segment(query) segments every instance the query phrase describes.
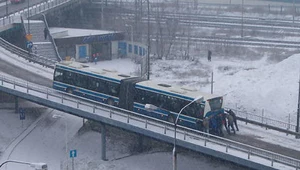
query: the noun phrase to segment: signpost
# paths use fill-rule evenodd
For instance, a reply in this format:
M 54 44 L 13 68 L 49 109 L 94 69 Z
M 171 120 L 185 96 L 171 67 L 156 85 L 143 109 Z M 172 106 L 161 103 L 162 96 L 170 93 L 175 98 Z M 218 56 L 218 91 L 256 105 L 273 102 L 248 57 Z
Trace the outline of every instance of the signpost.
M 22 129 L 23 127 L 23 120 L 25 120 L 25 112 L 23 108 L 19 108 L 20 121 L 21 119 L 22 121 Z
M 70 150 L 70 158 L 72 158 L 72 170 L 74 170 L 74 158 L 77 157 L 77 150 Z
M 26 44 L 27 49 L 32 49 L 33 45 L 34 44 L 30 41 L 27 41 Z

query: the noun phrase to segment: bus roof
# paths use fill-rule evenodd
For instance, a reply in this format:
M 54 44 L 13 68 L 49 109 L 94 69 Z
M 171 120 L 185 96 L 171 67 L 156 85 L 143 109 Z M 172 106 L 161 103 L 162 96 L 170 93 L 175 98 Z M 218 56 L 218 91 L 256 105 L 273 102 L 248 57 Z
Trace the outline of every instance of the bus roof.
M 124 79 L 132 78 L 137 76 L 132 76 L 120 73 L 115 70 L 110 70 L 101 68 L 91 67 L 82 63 L 77 62 L 73 61 L 61 61 L 61 62 L 56 64 L 56 67 L 61 67 L 66 68 L 66 67 L 72 70 L 76 70 L 78 72 L 92 76 L 96 76 L 101 78 L 109 78 L 109 79 L 114 81 L 118 81 L 118 82 Z
M 213 98 L 218 97 L 218 96 L 201 92 L 195 89 L 188 88 L 177 86 L 175 86 L 167 84 L 159 83 L 152 81 L 143 81 L 136 84 L 136 87 L 140 89 L 145 89 L 145 90 L 158 92 L 171 95 L 172 96 L 185 99 L 186 100 L 193 100 L 199 97 L 199 98 L 202 97 L 202 100 L 207 100 Z

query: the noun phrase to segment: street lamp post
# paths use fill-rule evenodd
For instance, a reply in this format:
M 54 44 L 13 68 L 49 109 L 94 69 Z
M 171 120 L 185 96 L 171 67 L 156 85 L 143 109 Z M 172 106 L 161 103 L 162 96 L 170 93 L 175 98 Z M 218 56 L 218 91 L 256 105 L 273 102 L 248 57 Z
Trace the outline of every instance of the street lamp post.
M 195 102 L 201 99 L 204 99 L 202 98 L 204 97 L 200 96 L 196 98 L 192 101 L 183 107 L 179 112 L 174 123 L 174 141 L 173 145 L 174 143 L 173 148 L 173 170 L 177 170 L 177 160 L 176 145 L 176 137 L 177 123 L 180 115 L 183 110 L 190 105 Z
M 299 124 L 300 110 L 300 76 L 299 78 L 299 82 L 298 97 L 298 102 L 297 113 L 297 117 L 296 124 L 297 122 L 296 127 L 296 129 L 295 129 L 298 134 L 296 134 L 296 138 L 299 139 L 300 138 L 299 133 Z
M 147 25 L 148 25 L 147 28 L 148 26 L 147 32 L 148 30 L 147 38 L 148 42 L 147 45 L 148 43 L 147 62 L 147 78 L 149 81 L 150 77 L 150 49 L 151 51 L 150 46 L 150 14 L 149 7 L 150 9 L 150 4 L 149 0 L 147 0 L 147 11 L 148 9 L 147 16 L 148 14 Z
M 0 168 L 7 163 L 14 163 L 28 165 L 34 168 L 36 169 L 34 170 L 48 170 L 47 165 L 46 163 L 35 163 L 27 162 L 12 160 L 8 160 L 6 161 L 1 164 L 0 163 Z

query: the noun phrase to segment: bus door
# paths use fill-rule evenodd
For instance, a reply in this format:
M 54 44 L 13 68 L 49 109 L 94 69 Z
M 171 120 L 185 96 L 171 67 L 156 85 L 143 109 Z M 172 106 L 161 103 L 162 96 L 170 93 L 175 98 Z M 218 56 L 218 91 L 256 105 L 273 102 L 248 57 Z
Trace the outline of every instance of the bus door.
M 119 107 L 120 107 L 127 110 L 133 110 L 134 96 L 135 92 L 134 87 L 136 83 L 141 81 L 144 79 L 137 77 L 133 78 L 132 78 L 121 80 L 121 83 L 119 97 Z

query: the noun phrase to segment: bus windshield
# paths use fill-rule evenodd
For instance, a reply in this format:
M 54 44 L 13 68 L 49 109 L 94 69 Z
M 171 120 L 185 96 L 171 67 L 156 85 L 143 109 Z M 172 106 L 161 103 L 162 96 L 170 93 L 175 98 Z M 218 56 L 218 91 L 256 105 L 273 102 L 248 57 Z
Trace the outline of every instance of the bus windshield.
M 211 108 L 211 111 L 218 110 L 222 108 L 223 101 L 223 97 L 216 97 L 218 98 L 209 99 L 208 101 Z

